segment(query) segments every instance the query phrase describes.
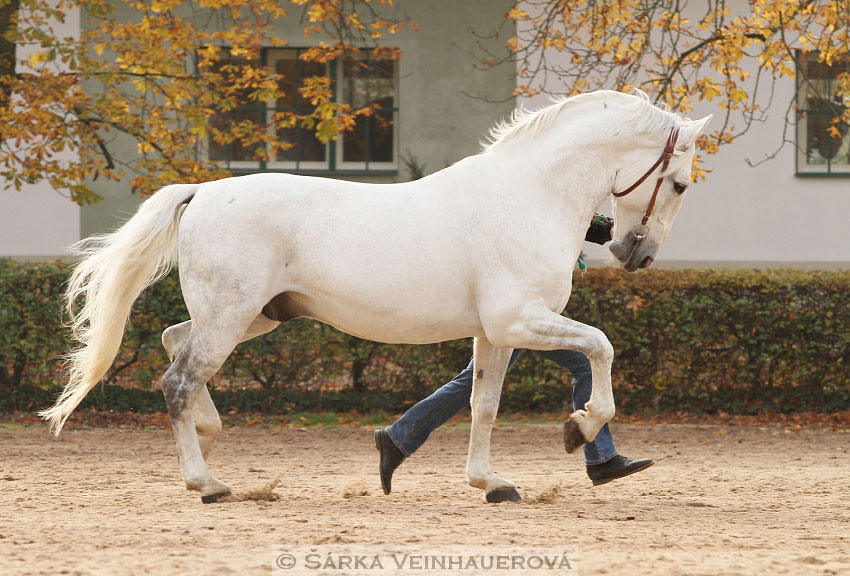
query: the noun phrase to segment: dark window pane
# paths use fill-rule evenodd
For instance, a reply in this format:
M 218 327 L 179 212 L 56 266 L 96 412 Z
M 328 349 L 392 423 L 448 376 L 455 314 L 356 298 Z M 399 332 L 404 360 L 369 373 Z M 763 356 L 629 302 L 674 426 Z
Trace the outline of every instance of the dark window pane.
M 235 125 L 248 120 L 258 126 L 263 123 L 261 116 L 261 107 L 255 103 L 249 103 L 249 89 L 236 94 L 238 102 L 247 104 L 228 111 L 215 114 L 210 120 L 211 125 L 219 130 L 227 132 Z M 218 144 L 211 134 L 208 138 L 209 152 L 209 159 L 216 161 L 255 161 L 254 151 L 256 146 L 245 147 L 239 139 L 229 144 Z M 214 70 L 218 71 L 225 79 L 231 76 L 240 74 L 238 67 L 250 64 L 256 66 L 260 63 L 240 58 L 233 58 L 230 54 L 226 54 L 214 64 Z
M 833 121 L 842 116 L 850 102 L 850 98 L 842 97 L 837 80 L 839 74 L 850 71 L 850 59 L 836 60 L 831 67 L 817 61 L 818 53 L 809 53 L 806 57 L 804 72 L 805 81 L 801 86 L 801 110 L 805 115 L 805 121 L 798 124 L 799 128 L 805 128 L 805 165 L 810 166 L 823 166 L 826 172 L 833 166 L 850 164 L 850 127 L 845 121 Z
M 376 112 L 370 119 L 369 162 L 393 162 L 393 111 L 383 111 L 381 112 Z
M 215 161 L 255 161 L 253 148 L 242 145 L 241 141 L 237 140 L 229 144 L 222 144 L 216 143 L 212 135 L 209 138 L 209 159 Z M 258 109 L 254 107 L 246 107 L 221 114 L 216 114 L 209 120 L 212 126 L 223 131 L 229 131 L 233 124 L 248 120 L 258 123 Z
M 304 162 L 324 162 L 326 158 L 326 145 L 321 143 L 312 131 L 302 128 L 291 128 L 278 130 L 278 138 L 282 141 L 293 143 L 293 147 L 286 150 L 279 151 L 277 155 L 277 160 L 293 162 L 299 161 Z
M 283 77 L 279 80 L 279 85 L 284 94 L 282 98 L 277 99 L 276 105 L 278 109 L 290 109 L 295 107 L 298 97 L 298 88 L 300 85 L 298 75 L 298 61 L 294 58 L 289 59 L 281 59 L 276 62 L 276 72 Z
M 805 74 L 807 78 L 811 80 L 832 79 L 836 79 L 840 73 L 846 72 L 850 72 L 850 59 L 843 58 L 833 61 L 832 67 L 824 63 L 818 62 L 818 54 L 815 52 L 809 52 L 806 57 Z
M 327 145 L 323 143 L 316 137 L 315 132 L 304 129 L 301 129 L 301 136 L 299 144 L 301 152 L 300 160 L 311 162 L 324 162 L 326 158 Z
M 393 109 L 395 105 L 395 60 L 375 61 L 365 58 L 348 58 L 343 61 L 342 72 L 343 101 L 358 110 L 371 106 L 373 110 L 372 114 L 358 116 L 355 129 L 343 135 L 343 162 L 392 162 L 394 158 L 394 150 Z
M 311 62 L 301 61 L 302 69 L 302 74 L 304 77 L 319 76 L 328 76 L 327 64 L 318 62 Z
M 846 123 L 842 122 L 832 123 L 833 118 L 842 114 L 842 110 L 838 106 L 819 97 L 809 96 L 808 101 L 809 109 L 806 116 L 807 130 L 807 154 L 810 163 L 824 163 L 828 160 L 835 160 L 844 139 L 848 132 Z M 834 130 L 829 129 L 834 125 Z
M 343 64 L 343 101 L 356 109 L 361 109 L 371 103 L 369 87 L 369 69 L 367 61 L 359 58 L 346 58 Z
M 373 81 L 373 98 L 381 101 L 391 108 L 394 104 L 395 86 L 395 76 L 394 72 L 395 66 L 395 61 L 371 61 L 371 69 Z
M 327 64 L 314 62 L 305 62 L 296 58 L 296 54 L 293 50 L 291 57 L 277 60 L 275 67 L 277 73 L 281 75 L 280 86 L 284 92 L 284 96 L 276 101 L 276 109 L 280 111 L 288 111 L 302 114 L 309 113 L 312 109 L 310 102 L 302 97 L 298 89 L 302 86 L 304 78 L 316 76 L 328 76 Z M 314 132 L 308 129 L 300 127 L 279 129 L 277 133 L 279 140 L 295 144 L 291 149 L 277 152 L 277 161 L 296 162 L 325 162 L 327 146 L 319 141 Z
M 347 132 L 343 135 L 343 162 L 366 162 L 366 133 L 368 118 L 363 116 L 358 116 L 356 122 L 355 126 L 351 131 Z

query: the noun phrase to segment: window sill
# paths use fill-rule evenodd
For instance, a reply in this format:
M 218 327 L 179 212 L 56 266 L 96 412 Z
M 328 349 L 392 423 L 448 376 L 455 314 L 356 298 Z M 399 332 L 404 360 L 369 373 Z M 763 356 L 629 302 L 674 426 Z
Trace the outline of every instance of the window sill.
M 396 168 L 391 169 L 371 170 L 344 169 L 340 170 L 322 170 L 318 169 L 306 170 L 280 169 L 270 169 L 272 168 L 260 169 L 233 168 L 229 171 L 234 175 L 244 175 L 262 173 L 281 173 L 297 175 L 337 177 L 340 176 L 367 176 L 371 175 L 384 176 L 395 176 L 399 174 L 399 170 Z
M 803 172 L 795 171 L 795 177 L 804 178 L 850 178 L 850 171 L 832 172 Z

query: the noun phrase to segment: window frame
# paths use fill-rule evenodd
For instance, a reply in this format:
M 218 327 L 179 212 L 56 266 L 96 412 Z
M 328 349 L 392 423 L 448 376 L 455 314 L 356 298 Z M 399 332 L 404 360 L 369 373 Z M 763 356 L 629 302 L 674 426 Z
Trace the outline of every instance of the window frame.
M 306 161 L 299 159 L 292 161 L 273 159 L 270 154 L 270 160 L 261 162 L 263 170 L 269 171 L 304 172 L 328 172 L 332 170 L 333 163 L 331 156 L 329 143 L 325 143 L 325 161 Z M 263 66 L 269 66 L 278 61 L 293 59 L 297 62 L 298 72 L 296 81 L 300 83 L 303 78 L 302 66 L 304 62 L 299 58 L 304 49 L 286 47 L 282 48 L 263 48 L 261 59 Z M 280 108 L 264 103 L 264 117 L 269 126 L 269 131 L 275 131 L 270 122 L 271 116 L 278 111 L 292 111 L 292 108 Z M 335 63 L 331 62 L 325 64 L 326 73 L 331 77 L 332 87 L 335 82 L 332 71 Z M 298 124 L 294 127 L 298 134 L 305 130 Z M 307 111 L 295 105 L 294 110 L 301 112 Z M 274 52 L 282 53 L 275 58 Z
M 399 117 L 400 113 L 399 96 L 399 71 L 398 60 L 393 60 L 393 106 L 380 110 L 392 112 L 392 162 L 376 162 L 367 160 L 363 162 L 343 162 L 343 150 L 344 140 L 351 132 L 340 133 L 337 138 L 326 143 L 325 162 L 294 160 L 296 161 L 282 161 L 274 159 L 251 161 L 229 159 L 218 161 L 224 169 L 237 174 L 261 172 L 280 172 L 309 175 L 394 175 L 398 173 L 400 143 Z M 272 65 L 279 59 L 292 58 L 300 62 L 300 54 L 308 49 L 304 47 L 262 47 L 259 63 L 263 66 Z M 326 63 L 335 102 L 343 103 L 342 77 L 344 59 L 351 56 L 344 55 Z M 270 116 L 279 110 L 274 103 L 262 102 L 257 104 L 258 118 L 268 124 Z M 203 155 L 209 160 L 209 144 L 207 140 L 204 144 Z M 293 56 L 277 55 L 277 53 L 293 52 Z M 367 126 L 366 150 L 368 150 L 368 130 Z M 367 54 L 371 51 L 364 50 L 361 54 Z M 298 131 L 306 129 L 297 126 Z M 274 126 L 269 126 L 269 130 L 274 130 Z
M 370 161 L 368 157 L 369 143 L 369 122 L 366 123 L 366 131 L 367 135 L 365 148 L 367 159 L 363 161 L 344 161 L 344 136 L 351 133 L 342 133 L 333 144 L 331 148 L 335 148 L 334 159 L 339 159 L 338 168 L 346 173 L 357 172 L 364 172 L 369 173 L 386 171 L 398 173 L 398 159 L 399 155 L 398 120 L 399 109 L 398 102 L 398 67 L 396 58 L 393 65 L 393 75 L 392 79 L 394 88 L 393 101 L 393 107 L 384 107 L 377 111 L 382 112 L 390 111 L 392 115 L 393 139 L 393 160 L 389 162 L 380 162 Z M 344 81 L 343 73 L 344 69 L 344 57 L 335 60 L 334 64 L 337 70 L 332 82 L 336 84 L 335 92 L 336 100 L 340 104 L 344 103 L 343 99 L 344 91 L 341 87 Z M 370 51 L 363 51 L 360 57 L 367 56 Z M 340 78 L 340 82 L 335 81 Z
M 850 178 L 850 152 L 848 152 L 848 164 L 836 164 L 832 158 L 827 158 L 825 164 L 819 165 L 806 163 L 806 158 L 808 147 L 808 133 L 809 125 L 806 117 L 813 111 L 803 104 L 808 102 L 808 87 L 805 80 L 806 68 L 811 53 L 805 53 L 798 51 L 798 56 L 796 60 L 795 93 L 796 115 L 795 138 L 795 176 L 809 178 Z M 827 81 L 827 93 L 831 93 L 830 86 L 834 79 L 828 77 L 824 79 L 815 79 L 814 82 Z M 844 139 L 850 139 L 850 132 L 849 130 Z

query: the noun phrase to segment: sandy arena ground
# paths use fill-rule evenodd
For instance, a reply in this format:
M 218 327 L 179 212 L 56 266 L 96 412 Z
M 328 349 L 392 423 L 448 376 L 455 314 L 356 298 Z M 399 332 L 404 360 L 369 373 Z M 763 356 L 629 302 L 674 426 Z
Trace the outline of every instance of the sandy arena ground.
M 487 505 L 481 492 L 466 485 L 464 470 L 468 431 L 464 425 L 437 430 L 426 445 L 397 471 L 391 496 L 382 495 L 376 472 L 377 457 L 370 428 L 300 429 L 233 428 L 223 431 L 211 460 L 213 472 L 237 491 L 261 487 L 285 470 L 284 480 L 275 490 L 279 501 L 202 505 L 197 495 L 183 489 L 170 430 L 81 429 L 72 425 L 55 441 L 42 428 L 0 427 L 0 574 L 168 574 L 272 574 L 273 546 L 354 543 L 374 545 L 508 545 L 536 547 L 576 546 L 581 574 L 850 574 L 850 434 L 825 430 L 787 431 L 780 427 L 744 428 L 703 425 L 614 425 L 619 451 L 630 456 L 654 456 L 656 465 L 643 473 L 595 488 L 586 477 L 581 456 L 564 454 L 558 424 L 510 424 L 500 425 L 494 432 L 494 471 L 516 482 L 525 500 L 522 504 Z

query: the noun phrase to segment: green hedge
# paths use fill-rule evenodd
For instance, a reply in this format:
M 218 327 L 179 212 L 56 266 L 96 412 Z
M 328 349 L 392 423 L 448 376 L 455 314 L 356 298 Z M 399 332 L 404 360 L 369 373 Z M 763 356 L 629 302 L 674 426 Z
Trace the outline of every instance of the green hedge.
M 623 413 L 684 411 L 694 413 L 722 411 L 736 413 L 850 410 L 850 272 L 754 271 L 643 271 L 632 275 L 618 270 L 593 270 L 576 276 L 567 315 L 605 331 L 616 350 L 613 376 L 618 407 Z M 267 335 L 240 345 L 211 385 L 218 408 L 275 412 L 293 412 L 316 409 L 400 412 L 447 380 L 469 362 L 471 341 L 457 341 L 427 346 L 390 346 L 360 340 L 308 319 L 298 319 Z M 0 410 L 32 410 L 47 405 L 63 382 L 61 356 L 69 345 L 62 325 L 61 292 L 68 270 L 58 263 L 36 264 L 0 260 Z M 169 365 L 158 338 L 166 326 L 188 319 L 175 273 L 146 291 L 135 305 L 122 351 L 104 382 L 86 401 L 86 406 L 118 410 L 154 411 L 165 408 L 161 395 L 152 385 Z M 502 410 L 552 412 L 566 409 L 570 399 L 569 373 L 533 354 L 525 354 L 507 378 Z

